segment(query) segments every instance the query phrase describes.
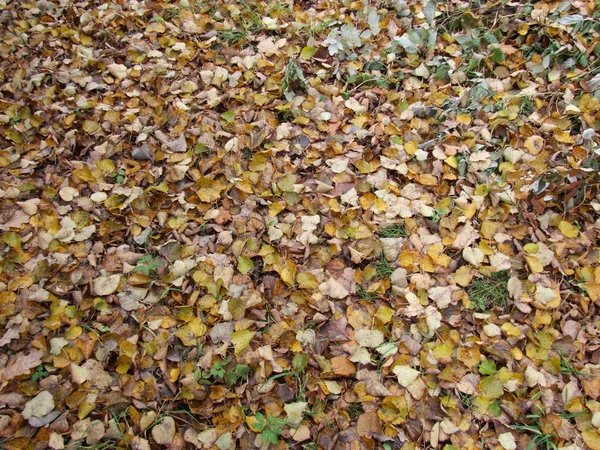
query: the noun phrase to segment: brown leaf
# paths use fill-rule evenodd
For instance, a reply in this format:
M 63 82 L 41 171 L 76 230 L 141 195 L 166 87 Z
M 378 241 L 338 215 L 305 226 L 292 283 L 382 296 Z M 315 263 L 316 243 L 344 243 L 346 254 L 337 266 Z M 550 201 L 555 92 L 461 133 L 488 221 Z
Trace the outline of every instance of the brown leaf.
M 1 379 L 4 381 L 9 381 L 22 375 L 28 375 L 31 370 L 39 366 L 42 362 L 42 358 L 45 354 L 43 350 L 36 349 L 26 355 L 22 353 L 18 354 L 1 373 Z
M 337 356 L 331 359 L 331 366 L 332 370 L 336 375 L 345 377 L 353 375 L 356 371 L 356 367 L 347 357 L 343 356 Z
M 357 421 L 357 432 L 359 436 L 371 438 L 373 434 L 381 433 L 381 422 L 375 410 L 373 410 L 360 415 Z

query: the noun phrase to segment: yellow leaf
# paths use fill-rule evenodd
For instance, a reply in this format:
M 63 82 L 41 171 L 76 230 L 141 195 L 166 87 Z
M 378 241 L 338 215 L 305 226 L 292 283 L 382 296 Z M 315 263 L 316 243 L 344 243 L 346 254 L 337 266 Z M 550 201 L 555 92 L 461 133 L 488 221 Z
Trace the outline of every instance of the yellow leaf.
M 505 322 L 501 327 L 501 328 L 505 333 L 507 336 L 512 337 L 517 337 L 521 336 L 522 333 L 520 328 L 508 322 Z
M 310 60 L 314 54 L 315 54 L 316 50 L 314 47 L 310 46 L 306 46 L 302 49 L 301 54 L 301 59 L 305 60 L 306 61 Z
M 595 301 L 600 299 L 600 284 L 596 283 L 585 283 L 585 285 L 584 286 L 588 295 L 592 301 Z
M 174 230 L 177 230 L 183 226 L 187 223 L 187 218 L 183 217 L 172 217 L 168 219 L 167 223 L 170 228 Z
M 540 273 L 544 271 L 543 265 L 539 258 L 538 257 L 529 255 L 524 257 L 530 269 L 533 273 Z
M 457 359 L 465 364 L 469 368 L 473 367 L 481 362 L 481 356 L 480 351 L 478 346 L 474 346 L 472 347 L 461 347 L 457 349 Z
M 390 123 L 385 127 L 384 132 L 389 135 L 397 135 L 399 136 L 403 134 L 403 132 L 397 128 L 394 124 Z
M 569 144 L 574 144 L 575 140 L 571 137 L 568 131 L 561 131 L 557 129 L 554 132 L 554 139 L 558 141 L 559 142 Z
M 458 161 L 455 156 L 449 156 L 443 161 L 451 167 L 455 169 L 458 167 Z
M 3 234 L 3 241 L 8 245 L 13 248 L 20 248 L 22 240 L 18 233 L 17 233 L 13 231 L 9 231 Z
M 585 443 L 590 449 L 595 450 L 600 450 L 600 434 L 599 434 L 595 431 L 594 431 L 587 430 L 582 432 L 582 436 Z
M 463 265 L 457 270 L 454 275 L 454 279 L 456 283 L 463 287 L 467 286 L 471 283 L 473 276 L 471 272 L 471 267 L 467 265 Z
M 435 186 L 439 184 L 438 179 L 434 176 L 431 174 L 425 173 L 421 173 L 423 174 L 417 174 L 416 177 L 417 181 L 422 184 L 426 186 Z
M 570 238 L 575 238 L 579 235 L 579 231 L 574 225 L 567 221 L 562 221 L 560 222 L 558 227 L 559 229 L 565 237 Z
M 292 260 L 286 260 L 283 267 L 276 269 L 280 275 L 281 279 L 288 285 L 291 286 L 295 284 L 296 270 L 297 270 L 296 265 Z
M 535 135 L 534 136 L 530 136 L 525 142 L 524 146 L 531 154 L 536 155 L 541 152 L 544 146 L 544 141 L 542 137 Z
M 317 289 L 319 285 L 318 281 L 311 273 L 307 272 L 301 272 L 296 276 L 296 280 L 299 285 L 300 289 Z
M 89 120 L 86 120 L 83 125 L 83 130 L 90 134 L 94 134 L 100 130 L 100 124 L 97 122 Z
M 418 144 L 414 141 L 407 141 L 404 145 L 404 150 L 410 155 L 414 155 L 416 152 L 418 148 Z
M 238 256 L 238 261 L 237 268 L 239 272 L 245 275 L 246 274 L 251 270 L 254 268 L 254 264 L 252 260 L 249 258 L 245 256 Z
M 227 188 L 219 182 L 215 180 L 208 178 L 203 177 L 198 179 L 199 188 L 196 192 L 199 198 L 203 202 L 214 202 L 220 199 L 220 193 Z
M 453 348 L 447 343 L 442 343 L 433 348 L 433 353 L 434 357 L 439 360 L 442 359 L 446 359 L 451 358 L 453 352 Z
M 530 254 L 537 253 L 539 250 L 539 245 L 534 243 L 529 243 L 524 246 L 524 250 L 528 253 Z
M 479 389 L 481 393 L 485 398 L 492 399 L 498 398 L 502 396 L 503 392 L 503 387 L 501 382 L 496 375 L 484 377 L 479 384 Z
M 470 115 L 466 114 L 458 114 L 456 120 L 457 118 L 457 122 L 460 124 L 470 125 L 472 119 Z
M 160 22 L 156 21 L 158 22 L 152 22 L 146 27 L 146 31 L 150 33 L 153 32 L 160 33 L 164 33 L 166 30 L 164 23 Z
M 231 337 L 231 341 L 234 346 L 236 355 L 240 353 L 248 347 L 251 341 L 255 337 L 255 332 L 247 330 L 243 330 L 232 333 Z
M 394 311 L 390 308 L 382 305 L 378 309 L 374 317 L 384 324 L 387 324 L 392 318 L 394 314 Z
M 198 338 L 204 335 L 206 331 L 206 327 L 199 317 L 193 319 L 184 326 L 179 328 L 175 333 L 176 336 L 179 337 L 182 342 L 185 346 L 195 346 L 197 343 L 197 338 Z

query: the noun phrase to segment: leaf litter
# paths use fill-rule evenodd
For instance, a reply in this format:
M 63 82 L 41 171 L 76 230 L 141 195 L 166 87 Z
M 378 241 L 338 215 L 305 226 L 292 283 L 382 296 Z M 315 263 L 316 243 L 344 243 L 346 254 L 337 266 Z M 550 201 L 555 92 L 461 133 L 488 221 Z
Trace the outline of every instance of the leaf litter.
M 95 2 L 30 0 L 0 2 L 0 231 L 0 446 L 7 449 L 150 448 L 455 449 L 600 449 L 600 357 L 597 327 L 600 295 L 598 116 L 600 112 L 598 3 L 582 1 L 545 2 L 325 1 L 270 2 L 140 1 Z

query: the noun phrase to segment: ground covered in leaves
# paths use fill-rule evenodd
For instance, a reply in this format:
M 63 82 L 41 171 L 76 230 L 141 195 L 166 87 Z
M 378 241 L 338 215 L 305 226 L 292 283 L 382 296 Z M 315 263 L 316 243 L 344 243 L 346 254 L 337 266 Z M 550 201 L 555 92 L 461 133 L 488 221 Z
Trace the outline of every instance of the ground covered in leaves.
M 540 2 L 328 1 L 52 0 L 0 0 L 0 447 L 7 449 L 406 449 L 600 449 L 600 266 L 599 229 L 600 5 L 591 1 Z

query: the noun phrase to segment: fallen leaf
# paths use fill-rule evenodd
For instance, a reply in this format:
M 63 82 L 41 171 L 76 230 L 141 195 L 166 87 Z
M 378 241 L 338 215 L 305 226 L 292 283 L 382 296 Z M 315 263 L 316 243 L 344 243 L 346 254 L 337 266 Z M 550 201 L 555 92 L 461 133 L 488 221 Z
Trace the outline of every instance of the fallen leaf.
M 235 332 L 231 335 L 231 342 L 234 346 L 235 350 L 235 354 L 239 354 L 248 347 L 255 335 L 255 332 L 247 330 L 243 330 Z
M 118 288 L 121 281 L 121 277 L 116 274 L 112 275 L 106 276 L 101 276 L 97 278 L 93 282 L 93 294 L 101 296 L 107 296 L 114 293 Z
M 54 398 L 50 392 L 43 390 L 32 399 L 26 403 L 22 413 L 24 419 L 28 419 L 32 417 L 43 417 L 53 411 L 55 406 Z
M 335 299 L 343 299 L 349 296 L 349 292 L 343 287 L 343 285 L 336 280 L 330 277 L 326 282 L 319 284 L 319 290 L 323 295 L 327 295 Z
M 175 422 L 173 418 L 167 415 L 162 421 L 162 422 L 152 428 L 152 436 L 155 442 L 160 445 L 170 445 L 173 441 L 175 435 L 176 429 Z

